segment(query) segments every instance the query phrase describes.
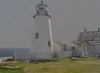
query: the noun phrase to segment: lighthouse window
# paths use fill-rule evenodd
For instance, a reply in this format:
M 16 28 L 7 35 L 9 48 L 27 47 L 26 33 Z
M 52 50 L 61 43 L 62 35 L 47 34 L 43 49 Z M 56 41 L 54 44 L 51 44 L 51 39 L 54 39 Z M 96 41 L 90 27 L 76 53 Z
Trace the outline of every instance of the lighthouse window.
M 50 48 L 51 44 L 50 41 L 48 41 L 48 45 Z
M 36 33 L 35 38 L 38 39 L 39 37 L 39 33 Z

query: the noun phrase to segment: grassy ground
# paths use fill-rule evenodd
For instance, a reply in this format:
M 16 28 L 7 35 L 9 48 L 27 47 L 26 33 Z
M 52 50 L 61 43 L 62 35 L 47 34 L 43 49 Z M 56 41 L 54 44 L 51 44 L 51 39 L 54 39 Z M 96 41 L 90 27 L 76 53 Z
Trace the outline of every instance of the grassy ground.
M 22 70 L 12 69 L 13 70 L 9 69 L 0 69 L 0 73 L 24 73 Z
M 88 58 L 90 59 L 85 59 L 75 60 L 67 59 L 59 60 L 55 62 L 51 62 L 39 63 L 34 64 L 36 63 L 28 63 L 20 62 L 14 63 L 15 65 L 21 68 L 22 69 L 14 69 L 16 70 L 10 69 L 0 69 L 0 73 L 100 73 L 100 59 L 96 59 Z
M 19 67 L 18 66 L 17 68 L 15 63 L 6 63 L 4 64 L 0 64 L 0 73 L 24 73 L 23 69 Z

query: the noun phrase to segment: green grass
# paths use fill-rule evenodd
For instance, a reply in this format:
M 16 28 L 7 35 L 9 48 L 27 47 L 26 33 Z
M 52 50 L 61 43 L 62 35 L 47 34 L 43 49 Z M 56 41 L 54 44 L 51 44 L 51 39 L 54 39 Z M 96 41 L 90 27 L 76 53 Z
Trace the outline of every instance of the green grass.
M 87 58 L 89 59 L 85 59 L 75 60 L 67 59 L 59 60 L 55 62 L 50 62 L 40 63 L 34 64 L 36 63 L 29 63 L 19 62 L 13 64 L 19 67 L 21 67 L 21 69 L 14 69 L 16 70 L 10 69 L 0 69 L 0 73 L 100 73 L 100 59 L 99 59 Z
M 8 63 L 6 64 L 0 64 L 0 73 L 24 73 L 23 69 L 19 67 L 18 66 L 17 68 L 15 63 Z
M 0 73 L 24 73 L 23 70 L 19 69 L 0 69 Z

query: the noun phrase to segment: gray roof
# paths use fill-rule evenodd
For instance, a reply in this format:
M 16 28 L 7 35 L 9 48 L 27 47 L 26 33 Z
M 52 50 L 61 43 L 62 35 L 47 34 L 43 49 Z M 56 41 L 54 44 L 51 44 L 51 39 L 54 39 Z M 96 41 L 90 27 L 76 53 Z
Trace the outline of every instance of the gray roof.
M 98 31 L 89 31 L 85 32 L 80 32 L 77 40 L 80 42 L 85 41 L 85 40 L 88 41 L 100 41 L 100 32 Z

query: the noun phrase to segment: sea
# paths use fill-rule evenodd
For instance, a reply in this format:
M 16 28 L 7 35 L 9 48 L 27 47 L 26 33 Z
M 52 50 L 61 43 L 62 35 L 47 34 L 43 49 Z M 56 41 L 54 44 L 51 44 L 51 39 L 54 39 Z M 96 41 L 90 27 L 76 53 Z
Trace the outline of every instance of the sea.
M 19 52 L 23 52 L 23 53 L 31 51 L 30 50 L 30 48 L 0 48 L 0 58 L 5 57 L 15 56 L 13 55 L 17 52 L 18 53 Z

